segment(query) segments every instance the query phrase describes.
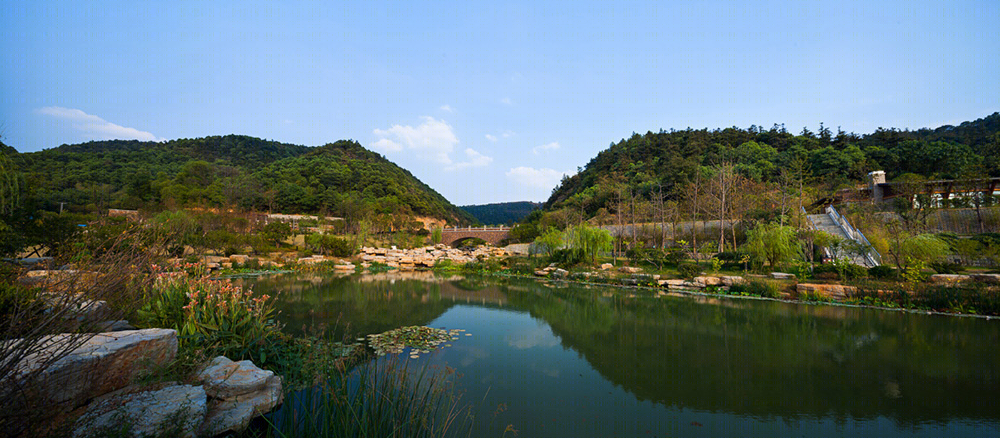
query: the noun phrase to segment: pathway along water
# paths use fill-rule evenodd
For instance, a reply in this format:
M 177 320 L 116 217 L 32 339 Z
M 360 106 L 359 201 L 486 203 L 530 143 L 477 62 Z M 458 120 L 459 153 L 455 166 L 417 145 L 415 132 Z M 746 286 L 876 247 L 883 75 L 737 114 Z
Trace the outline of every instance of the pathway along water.
M 402 326 L 415 325 L 468 330 L 454 345 L 420 359 L 457 368 L 465 400 L 477 404 L 476 422 L 490 437 L 510 423 L 524 436 L 578 437 L 640 436 L 1000 436 L 1000 412 L 994 403 L 1000 391 L 1000 321 L 830 306 L 707 297 L 624 297 L 620 289 L 516 280 L 469 278 L 416 280 L 289 274 L 255 280 L 255 291 L 279 295 L 281 317 L 291 330 L 321 323 L 349 324 L 353 335 L 376 333 Z

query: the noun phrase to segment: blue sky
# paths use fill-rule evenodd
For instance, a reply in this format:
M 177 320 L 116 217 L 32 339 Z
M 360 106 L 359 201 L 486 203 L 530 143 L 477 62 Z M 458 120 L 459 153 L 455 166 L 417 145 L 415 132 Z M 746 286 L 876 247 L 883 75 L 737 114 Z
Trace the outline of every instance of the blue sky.
M 563 174 L 575 172 L 601 150 L 634 132 L 692 128 L 785 124 L 793 132 L 824 125 L 864 134 L 880 127 L 921 128 L 974 120 L 1000 109 L 1000 4 L 997 0 L 934 2 L 909 1 L 633 2 L 548 2 L 535 0 L 495 2 L 145 2 L 3 2 L 0 6 L 0 85 L 0 121 L 4 142 L 24 152 L 104 138 L 172 139 L 236 133 L 297 144 L 316 145 L 351 138 L 409 170 L 456 204 L 545 199 Z

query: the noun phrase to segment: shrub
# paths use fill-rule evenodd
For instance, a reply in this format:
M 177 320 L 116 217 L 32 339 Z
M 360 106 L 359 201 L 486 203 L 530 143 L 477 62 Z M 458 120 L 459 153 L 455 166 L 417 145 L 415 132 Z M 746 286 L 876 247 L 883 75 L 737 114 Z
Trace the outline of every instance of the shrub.
M 944 261 L 938 262 L 930 262 L 929 267 L 939 274 L 958 274 L 963 271 L 964 271 L 964 267 L 960 264 L 956 263 L 952 263 Z
M 555 263 L 566 266 L 570 266 L 578 264 L 584 261 L 585 257 L 584 253 L 580 250 L 568 248 L 561 249 L 558 249 L 553 252 L 549 259 L 550 263 Z
M 839 279 L 840 275 L 839 271 L 835 265 L 831 263 L 823 263 L 825 264 L 820 264 L 813 267 L 813 276 L 818 279 Z
M 868 269 L 862 266 L 856 264 L 850 263 L 844 263 L 837 266 L 843 279 L 850 280 L 855 279 L 859 279 L 864 278 L 868 276 Z
M 717 254 L 713 257 L 723 262 L 723 267 L 729 269 L 742 267 L 742 261 L 746 254 L 741 252 L 733 251 L 725 251 Z
M 254 297 L 252 291 L 234 285 L 228 280 L 212 280 L 206 277 L 195 278 L 184 274 L 160 274 L 147 292 L 145 305 L 137 311 L 136 322 L 138 326 L 173 328 L 179 332 L 181 346 L 193 349 L 205 349 L 211 355 L 224 355 L 233 359 L 249 359 L 262 366 L 268 363 L 268 355 L 270 351 L 272 362 L 278 359 L 271 349 L 279 334 L 279 327 L 273 318 L 274 306 L 270 296 L 266 295 Z
M 730 286 L 729 294 L 740 295 L 748 295 L 772 298 L 778 298 L 780 295 L 780 290 L 778 285 L 774 282 L 763 280 L 752 280 L 748 282 L 738 283 Z
M 875 266 L 876 267 L 869 268 L 868 272 L 870 277 L 877 279 L 890 279 L 896 277 L 896 273 L 894 268 L 890 266 L 885 265 Z
M 701 270 L 699 266 L 689 263 L 683 263 L 679 264 L 677 268 L 680 275 L 685 278 L 692 278 L 700 274 Z

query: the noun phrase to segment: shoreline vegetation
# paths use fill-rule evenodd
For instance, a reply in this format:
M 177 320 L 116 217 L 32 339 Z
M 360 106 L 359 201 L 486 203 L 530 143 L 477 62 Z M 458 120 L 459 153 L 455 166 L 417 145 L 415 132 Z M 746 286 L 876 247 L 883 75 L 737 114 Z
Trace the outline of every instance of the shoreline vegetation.
M 310 148 L 238 136 L 152 142 L 102 141 L 24 154 L 0 143 L 0 398 L 3 406 L 20 405 L 24 410 L 0 412 L 0 433 L 18 436 L 73 435 L 75 417 L 93 401 L 119 391 L 196 392 L 208 406 L 222 403 L 198 371 L 210 363 L 248 362 L 280 377 L 288 419 L 268 419 L 258 428 L 232 427 L 241 436 L 280 436 L 348 430 L 355 436 L 436 436 L 461 433 L 469 412 L 450 388 L 448 371 L 399 369 L 351 341 L 370 332 L 333 340 L 330 327 L 311 327 L 303 337 L 284 333 L 274 314 L 274 298 L 255 294 L 230 279 L 265 272 L 313 272 L 334 275 L 404 271 L 565 281 L 648 290 L 651 296 L 743 297 L 989 317 L 1000 315 L 1000 203 L 994 186 L 1000 175 L 1000 112 L 978 120 L 935 130 L 902 131 L 881 129 L 867 136 L 821 128 L 792 135 L 784 126 L 649 132 L 613 144 L 573 175 L 564 178 L 541 209 L 527 211 L 497 248 L 471 236 L 452 243 L 442 232 L 446 226 L 481 224 L 409 173 L 351 140 Z M 166 343 L 156 360 L 136 361 L 106 386 L 104 363 L 68 374 L 70 386 L 47 377 L 82 356 L 76 353 L 108 333 L 149 334 L 154 329 Z M 127 422 L 104 436 L 134 436 L 139 423 Z M 514 205 L 490 206 L 491 216 L 513 211 Z M 161 429 L 153 435 L 182 436 L 189 433 Z M 72 398 L 57 391 L 81 389 Z M 401 389 L 381 398 L 387 388 Z
M 274 240 L 274 251 L 247 251 L 245 255 L 183 245 L 177 248 L 177 236 L 163 232 L 162 223 L 109 219 L 91 224 L 51 258 L 30 260 L 36 265 L 24 268 L 6 262 L 3 296 L 4 340 L 23 339 L 38 347 L 56 333 L 78 333 L 86 337 L 119 323 L 128 328 L 175 330 L 178 342 L 175 359 L 139 374 L 145 377 L 129 382 L 131 390 L 156 387 L 170 381 L 198 385 L 198 370 L 219 357 L 248 362 L 281 377 L 284 407 L 247 429 L 233 429 L 243 436 L 293 436 L 300 431 L 356 430 L 360 436 L 407 429 L 407 436 L 439 436 L 468 427 L 470 407 L 454 394 L 452 377 L 444 370 L 413 370 L 408 363 L 388 365 L 378 359 L 380 352 L 402 353 L 403 347 L 377 349 L 365 343 L 381 334 L 357 333 L 343 339 L 331 339 L 331 327 L 313 327 L 303 336 L 291 336 L 274 320 L 274 297 L 256 294 L 232 281 L 238 277 L 304 271 L 325 275 L 431 275 L 446 278 L 457 275 L 531 279 L 615 287 L 624 296 L 769 299 L 792 303 L 845 305 L 926 313 L 991 317 L 1000 314 L 999 275 L 980 269 L 967 275 L 929 273 L 931 269 L 897 271 L 886 267 L 868 269 L 842 260 L 811 265 L 793 258 L 769 260 L 744 253 L 705 255 L 678 249 L 684 242 L 668 250 L 645 249 L 614 253 L 613 238 L 607 230 L 581 224 L 562 231 L 550 229 L 529 244 L 505 248 L 482 245 L 453 248 L 431 242 L 399 249 L 375 240 L 341 252 L 350 235 L 321 238 L 280 233 Z M 58 416 L 60 428 L 41 430 L 39 424 L 53 420 L 41 403 L 35 417 L 3 418 L 4 425 L 36 435 L 72 433 L 74 414 L 90 405 L 77 406 Z M 11 399 L 12 389 L 31 387 L 30 378 L 42 378 L 43 373 L 11 381 L 19 357 L 5 350 L 4 364 L 15 364 L 5 375 L 3 396 Z M 447 341 L 441 333 L 414 327 L 405 333 L 429 333 L 428 342 L 415 341 L 410 357 L 428 353 L 433 345 Z M 384 406 L 377 394 L 387 387 L 400 388 Z M 64 345 L 49 365 L 84 343 L 78 342 Z M 351 414 L 328 420 L 329 409 L 346 407 Z M 46 318 L 51 308 L 66 313 L 59 319 Z M 38 330 L 24 332 L 32 324 Z

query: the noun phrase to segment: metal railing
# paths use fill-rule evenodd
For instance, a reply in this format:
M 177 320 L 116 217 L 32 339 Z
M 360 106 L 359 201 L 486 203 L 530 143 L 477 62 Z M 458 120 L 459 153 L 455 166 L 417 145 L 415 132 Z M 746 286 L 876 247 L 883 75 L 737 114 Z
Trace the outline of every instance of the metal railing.
M 827 207 L 825 211 L 844 232 L 851 239 L 863 245 L 866 249 L 865 257 L 875 266 L 881 265 L 882 258 L 880 254 L 860 231 L 853 227 L 846 218 L 839 214 L 832 205 Z
M 819 226 L 810 218 L 807 212 L 804 207 L 800 207 L 802 215 L 806 218 L 810 225 L 813 230 L 819 230 Z M 829 248 L 825 247 L 822 247 L 825 258 L 832 258 L 832 254 Z
M 498 227 L 486 227 L 488 226 L 476 227 L 469 226 L 467 227 L 461 227 L 443 228 L 442 230 L 447 232 L 448 231 L 454 232 L 463 231 L 510 231 L 511 227 L 502 226 Z

